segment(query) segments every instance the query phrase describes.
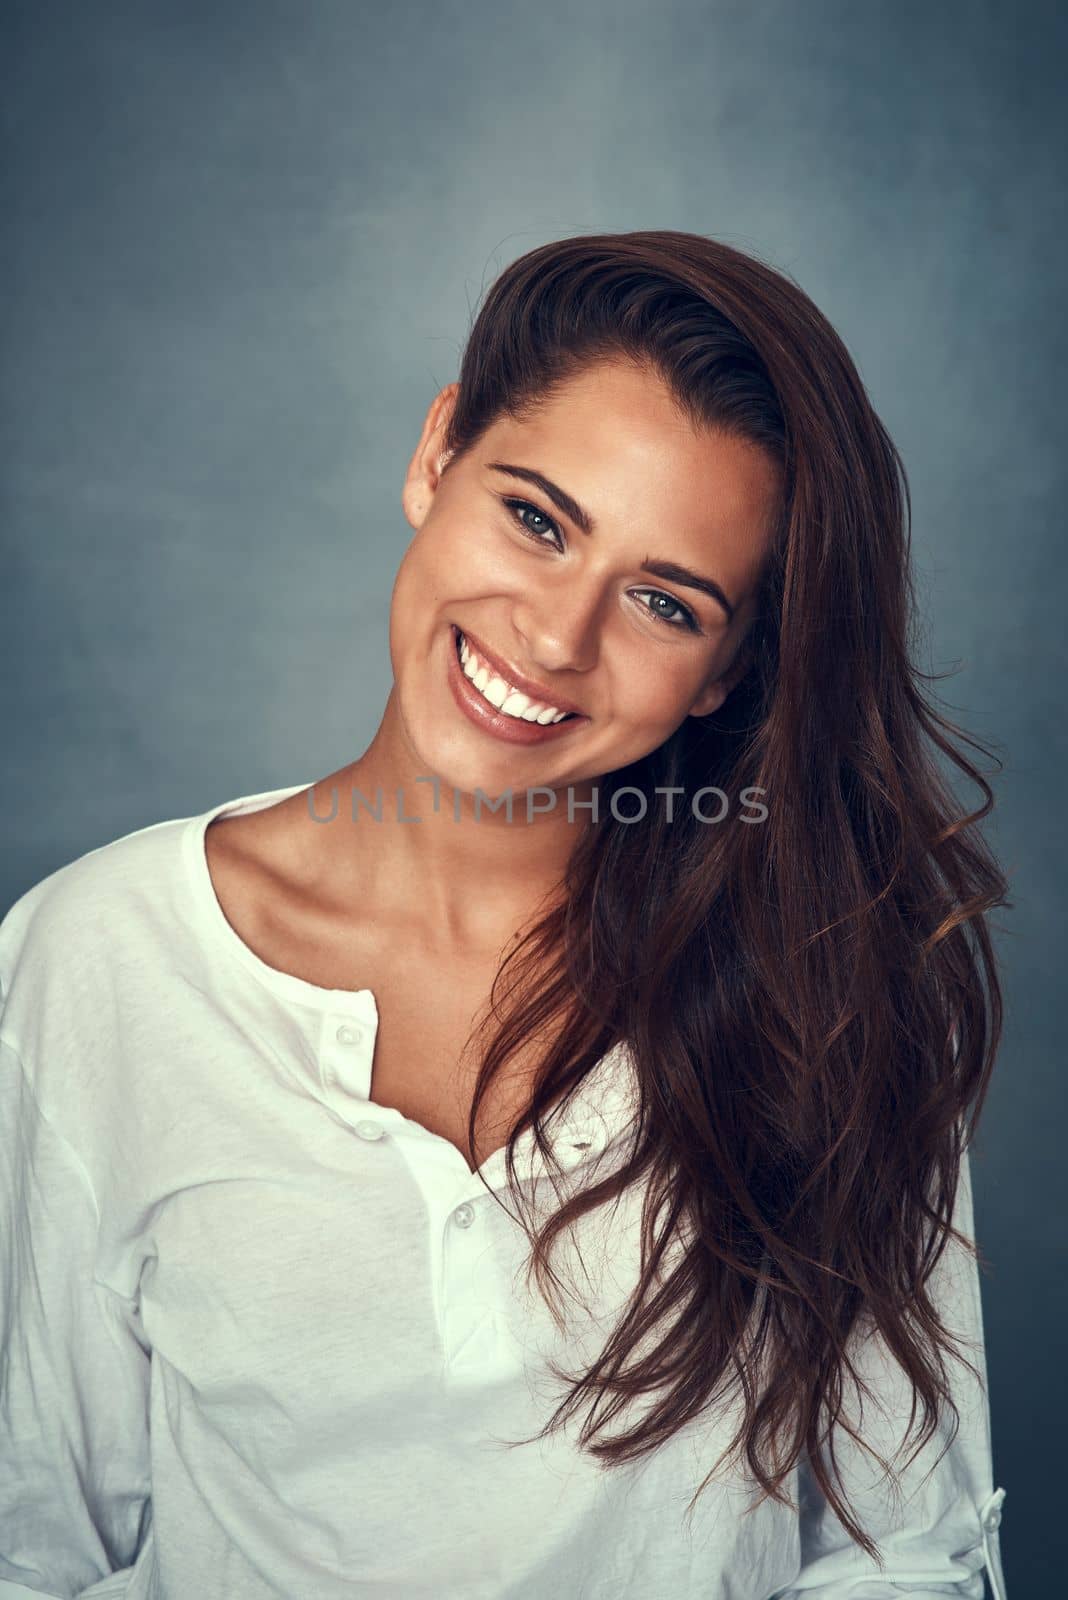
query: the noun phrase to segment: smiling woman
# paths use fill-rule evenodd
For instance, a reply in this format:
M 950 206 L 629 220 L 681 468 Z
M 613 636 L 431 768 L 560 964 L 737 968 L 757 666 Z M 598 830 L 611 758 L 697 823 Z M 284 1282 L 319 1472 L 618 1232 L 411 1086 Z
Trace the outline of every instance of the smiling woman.
M 429 409 L 404 489 L 404 508 L 417 533 L 402 562 L 393 597 L 391 641 L 399 718 L 424 765 L 469 794 L 478 783 L 500 789 L 514 783 L 580 788 L 588 801 L 598 778 L 648 756 L 689 717 L 705 717 L 720 707 L 740 675 L 781 508 L 781 466 L 768 450 L 722 426 L 711 427 L 685 414 L 669 386 L 647 362 L 602 352 L 516 413 L 501 412 L 475 443 L 461 449 L 445 440 L 459 391 L 455 383 L 442 390 Z M 453 627 L 463 635 L 490 677 L 460 704 L 472 703 L 479 727 L 537 750 L 537 770 L 516 768 L 512 754 L 481 739 L 462 740 L 454 719 L 440 715 L 441 677 L 435 639 Z M 533 704 L 583 713 L 552 736 L 511 726 Z M 501 711 L 494 721 L 478 715 L 485 696 Z M 573 826 L 561 844 L 568 853 L 576 841 Z M 509 491 L 528 484 L 527 498 Z
M 978 830 L 992 795 L 911 663 L 908 495 L 903 467 L 840 339 L 799 287 L 753 258 L 704 237 L 666 231 L 572 238 L 529 251 L 494 283 L 470 331 L 458 376 L 431 399 L 401 492 L 412 535 L 398 567 L 388 622 L 393 684 L 369 748 L 325 778 L 240 797 L 113 841 L 32 888 L 0 924 L 2 1068 L 0 1254 L 0 1595 L 440 1600 L 843 1600 L 942 1595 L 1003 1600 L 968 1153 L 1001 1036 L 1001 995 L 987 919 L 1008 885 Z M 977 784 L 985 803 L 963 812 L 937 767 L 941 754 Z

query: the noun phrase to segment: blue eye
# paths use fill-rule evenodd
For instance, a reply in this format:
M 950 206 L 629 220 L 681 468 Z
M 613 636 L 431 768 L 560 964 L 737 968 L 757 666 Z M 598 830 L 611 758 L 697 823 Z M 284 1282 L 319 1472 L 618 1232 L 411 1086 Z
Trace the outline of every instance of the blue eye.
M 659 619 L 677 626 L 685 626 L 694 631 L 699 631 L 692 613 L 672 596 L 656 590 L 640 590 L 636 593 L 654 596 L 657 601 L 666 603 L 670 606 L 675 608 L 676 615 L 665 616 L 663 612 L 652 610 L 651 614 Z M 677 617 L 684 620 L 676 620 Z
M 545 544 L 544 532 L 550 531 L 559 542 L 563 538 L 555 522 L 532 503 L 514 498 L 502 497 L 503 502 L 524 534 L 534 542 Z M 661 611 L 645 607 L 650 615 L 670 627 L 700 633 L 701 629 L 692 611 L 672 596 L 661 591 L 649 589 L 635 591 L 639 594 L 655 596 L 657 600 L 675 608 L 675 615 L 666 615 Z M 533 529 L 523 514 L 528 512 L 542 524 L 541 528 Z M 554 546 L 562 551 L 562 542 Z
M 542 530 L 532 528 L 529 523 L 524 520 L 522 512 L 530 512 L 547 528 L 559 537 L 559 531 L 551 520 L 535 506 L 524 501 L 507 498 L 504 502 L 512 512 L 522 531 L 541 543 L 540 534 Z

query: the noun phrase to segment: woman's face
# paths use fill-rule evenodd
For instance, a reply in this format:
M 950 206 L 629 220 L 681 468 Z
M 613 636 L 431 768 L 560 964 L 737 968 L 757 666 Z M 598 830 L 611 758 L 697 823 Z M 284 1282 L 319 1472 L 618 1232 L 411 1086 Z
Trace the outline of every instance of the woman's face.
M 431 406 L 403 488 L 402 505 L 415 534 L 400 565 L 392 597 L 390 641 L 395 703 L 410 747 L 429 773 L 466 793 L 577 785 L 634 761 L 661 745 L 688 715 L 704 715 L 718 708 L 744 669 L 743 641 L 755 613 L 756 592 L 776 516 L 779 481 L 774 463 L 760 449 L 717 432 L 695 429 L 681 416 L 662 381 L 628 361 L 614 359 L 586 368 L 522 423 L 500 417 L 468 454 L 443 473 L 443 429 L 455 399 L 456 384 L 445 387 Z M 491 700 L 519 677 L 533 690 L 528 705 L 576 708 L 580 715 L 547 725 L 507 715 L 525 704 L 508 698 L 498 710 L 464 674 L 457 657 L 458 629 L 474 652 Z M 659 562 L 691 570 L 724 596 L 691 585 L 682 574 L 642 570 Z

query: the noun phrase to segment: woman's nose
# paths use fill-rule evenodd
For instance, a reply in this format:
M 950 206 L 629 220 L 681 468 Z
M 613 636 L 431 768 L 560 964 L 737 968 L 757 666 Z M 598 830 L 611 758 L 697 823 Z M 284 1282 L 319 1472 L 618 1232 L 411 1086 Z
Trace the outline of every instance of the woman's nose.
M 599 648 L 598 638 L 603 609 L 603 596 L 590 586 L 584 591 L 572 585 L 568 591 L 542 595 L 528 595 L 516 603 L 513 614 L 513 624 L 517 634 L 522 639 L 530 664 L 548 671 L 589 671 L 596 662 Z

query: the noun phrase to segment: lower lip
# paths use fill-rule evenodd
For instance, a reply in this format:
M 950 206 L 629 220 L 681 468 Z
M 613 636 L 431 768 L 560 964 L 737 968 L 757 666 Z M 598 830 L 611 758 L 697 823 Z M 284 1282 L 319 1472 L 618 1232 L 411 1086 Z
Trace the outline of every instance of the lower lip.
M 454 625 L 449 626 L 449 657 L 448 680 L 455 700 L 470 721 L 486 732 L 514 744 L 531 745 L 544 743 L 558 738 L 588 722 L 588 717 L 578 715 L 558 722 L 542 725 L 502 714 L 483 697 L 463 672 L 457 652 L 458 631 Z

